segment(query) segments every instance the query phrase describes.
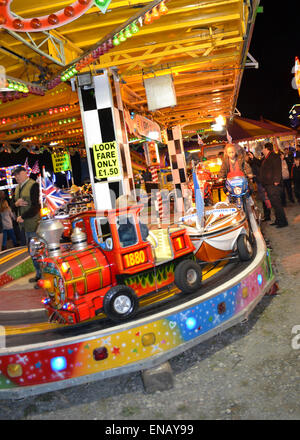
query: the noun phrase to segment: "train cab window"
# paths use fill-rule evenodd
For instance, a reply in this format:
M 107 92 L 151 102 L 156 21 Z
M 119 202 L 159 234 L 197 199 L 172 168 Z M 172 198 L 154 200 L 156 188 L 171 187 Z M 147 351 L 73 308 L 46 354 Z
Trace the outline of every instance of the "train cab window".
M 147 226 L 147 225 L 140 221 L 139 222 L 140 228 L 142 239 L 143 241 L 147 241 L 147 238 L 149 234 L 149 230 Z
M 122 247 L 128 247 L 138 243 L 138 240 L 136 228 L 134 221 L 134 217 L 131 215 L 122 215 L 117 218 L 117 227 L 120 243 Z
M 107 250 L 111 250 L 113 247 L 113 243 L 111 231 L 109 223 L 107 217 L 95 217 L 91 218 L 91 226 L 93 237 L 95 242 L 100 245 L 103 249 Z

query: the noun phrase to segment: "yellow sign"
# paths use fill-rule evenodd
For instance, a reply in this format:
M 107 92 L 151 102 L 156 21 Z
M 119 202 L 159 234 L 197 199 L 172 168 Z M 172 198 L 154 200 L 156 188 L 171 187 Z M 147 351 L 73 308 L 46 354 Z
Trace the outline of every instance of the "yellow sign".
M 95 169 L 95 178 L 100 179 L 110 177 L 120 177 L 121 173 L 120 172 L 120 166 L 118 156 L 117 145 L 116 141 L 112 141 L 114 142 L 109 142 L 93 145 L 93 150 Z
M 67 152 L 56 152 L 51 155 L 52 156 L 52 160 L 54 172 L 55 173 L 71 170 L 71 166 L 69 153 Z

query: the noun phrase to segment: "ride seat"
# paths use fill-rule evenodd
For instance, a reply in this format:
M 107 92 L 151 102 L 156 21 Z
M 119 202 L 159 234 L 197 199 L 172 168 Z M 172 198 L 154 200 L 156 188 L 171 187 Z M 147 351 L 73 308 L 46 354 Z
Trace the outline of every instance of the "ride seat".
M 173 258 L 173 253 L 170 242 L 168 229 L 158 229 L 156 230 L 151 230 L 151 233 L 147 238 L 150 243 L 151 243 L 154 256 L 156 263 L 164 262 Z M 151 235 L 152 233 L 155 237 L 157 244 Z

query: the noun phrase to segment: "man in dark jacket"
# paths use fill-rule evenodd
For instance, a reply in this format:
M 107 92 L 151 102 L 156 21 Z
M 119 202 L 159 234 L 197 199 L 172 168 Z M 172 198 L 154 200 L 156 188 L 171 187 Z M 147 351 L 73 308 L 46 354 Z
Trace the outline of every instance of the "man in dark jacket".
M 262 184 L 265 188 L 267 192 L 268 197 L 275 212 L 275 222 L 270 225 L 275 225 L 278 229 L 289 225 L 281 202 L 281 195 L 282 187 L 281 189 L 282 179 L 282 169 L 281 160 L 279 155 L 274 153 L 273 144 L 269 142 L 264 145 L 263 152 L 265 158 L 262 163 L 260 169 L 260 180 Z

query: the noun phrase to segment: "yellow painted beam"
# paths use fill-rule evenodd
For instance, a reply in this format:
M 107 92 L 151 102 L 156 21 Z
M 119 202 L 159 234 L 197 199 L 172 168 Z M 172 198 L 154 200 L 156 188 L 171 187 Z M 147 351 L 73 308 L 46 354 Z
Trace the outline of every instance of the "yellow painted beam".
M 169 46 L 163 50 L 157 53 L 152 52 L 147 54 L 143 53 L 142 55 L 136 56 L 132 56 L 128 59 L 128 53 L 126 53 L 126 58 L 120 59 L 119 57 L 116 61 L 114 54 L 110 54 L 110 61 L 104 61 L 109 57 L 103 57 L 103 62 L 100 58 L 100 68 L 108 68 L 114 66 L 121 66 L 126 64 L 131 63 L 130 71 L 136 66 L 140 65 L 140 61 L 141 62 L 148 60 L 167 57 L 167 56 L 182 55 L 185 48 L 183 47 L 173 49 L 169 49 Z M 243 41 L 241 37 L 234 38 L 223 40 L 216 42 L 213 47 L 211 43 L 197 44 L 193 46 L 188 48 L 189 52 L 193 51 L 194 52 L 204 50 L 211 47 L 215 48 L 219 48 L 225 46 L 230 46 L 241 43 Z M 123 56 L 119 51 L 118 57 Z M 199 57 L 202 54 L 198 54 Z M 159 62 L 161 65 L 161 60 Z
M 178 62 L 168 62 L 159 69 L 153 71 L 153 69 L 149 68 L 143 70 L 143 79 L 146 78 L 156 76 L 159 72 L 162 74 L 173 74 L 197 70 L 207 73 L 208 71 L 217 70 L 220 64 L 222 65 L 221 71 L 238 69 L 240 50 L 228 53 L 223 53 L 204 58 L 200 58 L 196 61 L 193 59 L 186 60 Z M 128 83 L 139 81 L 141 77 L 140 73 L 128 71 L 129 70 L 121 70 L 120 74 L 125 78 Z M 202 66 L 203 64 L 208 66 L 206 69 Z M 101 68 L 101 65 L 97 65 L 96 68 Z
M 232 21 L 240 21 L 240 16 L 239 12 L 234 14 L 222 15 L 218 16 L 203 18 L 205 19 L 183 21 L 181 22 L 178 20 L 174 26 L 174 21 L 168 20 L 170 22 L 165 25 L 163 19 L 156 23 L 149 26 L 143 26 L 138 35 L 139 38 L 149 35 L 153 36 L 155 34 L 164 32 L 175 29 L 177 31 L 180 29 L 195 27 L 203 27 L 211 25 L 215 25 L 219 23 L 224 23 Z M 80 45 L 81 48 L 89 47 L 97 43 L 99 39 L 104 37 L 104 34 L 98 36 L 93 34 L 93 38 L 85 41 L 81 40 Z M 84 32 L 90 30 L 94 28 L 99 28 L 99 24 L 98 26 L 92 26 L 84 27 L 80 29 L 77 28 L 76 31 Z M 116 27 L 119 23 L 115 20 L 110 23 L 110 27 Z M 104 25 L 108 25 L 107 20 Z M 64 34 L 68 34 L 65 31 Z

